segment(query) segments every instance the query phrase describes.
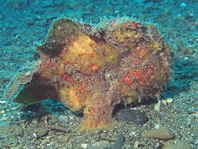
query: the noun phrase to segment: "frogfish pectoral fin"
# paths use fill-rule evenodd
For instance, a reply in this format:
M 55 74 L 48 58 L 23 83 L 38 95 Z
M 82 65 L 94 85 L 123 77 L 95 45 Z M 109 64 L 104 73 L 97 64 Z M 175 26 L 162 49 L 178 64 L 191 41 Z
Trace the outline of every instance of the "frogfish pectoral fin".
M 55 87 L 46 79 L 45 78 L 37 77 L 33 76 L 32 81 L 26 84 L 22 90 L 18 95 L 13 101 L 19 103 L 27 105 L 35 104 L 41 102 L 42 100 L 51 98 L 55 99 L 59 99 L 59 95 L 58 94 Z

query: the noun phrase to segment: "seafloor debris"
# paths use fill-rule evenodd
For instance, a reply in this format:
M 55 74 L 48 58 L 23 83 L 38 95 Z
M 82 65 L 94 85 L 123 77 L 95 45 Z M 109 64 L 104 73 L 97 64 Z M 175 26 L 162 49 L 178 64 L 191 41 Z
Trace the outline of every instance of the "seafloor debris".
M 19 103 L 32 104 L 47 98 L 54 98 L 62 102 L 73 111 L 84 112 L 84 120 L 81 129 L 91 128 L 95 128 L 107 125 L 112 121 L 112 112 L 116 104 L 129 104 L 133 102 L 139 102 L 144 99 L 150 97 L 159 97 L 163 87 L 170 76 L 170 49 L 165 42 L 155 26 L 149 24 L 140 22 L 128 17 L 124 17 L 107 20 L 103 19 L 98 25 L 89 25 L 65 18 L 61 18 L 55 21 L 50 29 L 45 42 L 36 48 L 40 56 L 40 60 L 34 71 L 30 82 L 23 79 L 19 84 L 25 84 L 23 89 L 14 100 Z M 12 86 L 15 85 L 13 80 Z

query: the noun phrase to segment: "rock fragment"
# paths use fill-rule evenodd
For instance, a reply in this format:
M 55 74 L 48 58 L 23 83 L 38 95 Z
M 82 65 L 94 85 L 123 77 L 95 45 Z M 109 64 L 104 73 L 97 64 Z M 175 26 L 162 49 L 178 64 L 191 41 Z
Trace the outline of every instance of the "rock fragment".
M 123 109 L 119 111 L 115 114 L 115 119 L 118 121 L 129 123 L 138 125 L 139 124 L 143 124 L 147 122 L 148 121 L 148 117 L 144 114 L 146 113 L 138 109 L 132 109 L 128 108 L 130 109 Z
M 1 122 L 0 125 L 0 133 L 6 133 L 10 131 L 11 127 L 9 124 L 11 122 L 7 121 L 5 122 Z
M 100 141 L 96 142 L 87 148 L 90 149 L 110 149 L 111 147 L 110 143 L 106 141 Z
M 40 128 L 36 130 L 35 134 L 36 138 L 40 138 L 46 136 L 48 134 L 49 130 L 46 128 Z
M 164 127 L 164 128 L 150 130 L 150 131 L 143 133 L 143 135 L 141 136 L 146 137 L 150 137 L 158 139 L 167 140 L 165 139 L 170 139 L 174 138 L 174 134 L 169 129 Z
M 178 140 L 173 143 L 172 141 L 170 144 L 166 144 L 164 148 L 162 149 L 192 149 L 191 145 L 189 143 L 182 140 Z
M 114 149 L 122 149 L 123 145 L 124 147 L 125 137 L 123 135 L 119 135 L 119 136 L 114 145 Z

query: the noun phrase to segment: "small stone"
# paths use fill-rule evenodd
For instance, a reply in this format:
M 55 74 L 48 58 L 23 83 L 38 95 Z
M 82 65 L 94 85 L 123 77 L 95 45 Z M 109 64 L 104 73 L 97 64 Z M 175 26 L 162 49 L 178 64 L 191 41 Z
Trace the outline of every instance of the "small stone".
M 191 145 L 189 143 L 182 140 L 183 141 L 180 140 L 175 141 L 174 143 L 166 144 L 164 148 L 162 149 L 192 149 Z
M 72 130 L 70 130 L 64 127 L 55 125 L 51 125 L 53 126 L 48 126 L 49 129 L 54 131 L 61 132 L 68 133 Z
M 11 127 L 9 124 L 11 122 L 6 121 L 8 122 L 1 122 L 0 125 L 0 133 L 6 133 L 10 131 Z
M 20 126 L 14 126 L 16 125 L 12 126 L 13 134 L 17 136 L 21 136 L 21 138 L 24 134 L 24 131 L 22 127 Z
M 173 98 L 167 98 L 166 100 L 166 104 L 167 102 L 169 104 L 173 102 Z
M 0 114 L 4 114 L 5 112 L 5 110 L 1 110 L 3 111 L 0 111 Z
M 188 5 L 186 3 L 182 2 L 180 5 L 180 7 L 186 7 Z
M 143 124 L 147 122 L 148 121 L 148 117 L 144 114 L 146 113 L 138 109 L 133 109 L 129 108 L 131 109 L 123 109 L 119 111 L 115 114 L 115 119 L 118 121 L 127 122 L 125 123 L 130 123 L 138 125 L 139 124 Z
M 8 121 L 10 119 L 7 117 L 2 117 L 0 120 L 1 121 Z
M 111 144 L 106 141 L 99 141 L 97 142 L 96 142 L 89 147 L 87 148 L 90 149 L 110 149 L 111 148 Z
M 47 128 L 39 128 L 35 131 L 37 132 L 35 133 L 37 138 L 39 138 L 43 137 L 47 135 L 49 131 Z
M 70 115 L 69 118 L 70 120 L 74 120 L 75 118 L 75 116 L 74 115 Z
M 171 131 L 167 128 L 164 127 L 159 129 L 154 129 L 147 132 L 144 132 L 142 136 L 145 137 L 152 137 L 153 138 L 165 140 L 166 139 L 170 139 L 174 138 L 174 134 L 171 132 L 173 131 Z
M 115 10 L 114 13 L 116 14 L 120 13 L 120 10 Z
M 137 127 L 133 126 L 131 126 L 129 130 L 132 131 L 136 131 L 137 129 Z
M 4 104 L 8 102 L 6 101 L 2 101 L 4 100 L 0 101 L 0 104 Z
M 32 124 L 37 125 L 39 122 L 39 118 L 35 117 L 37 118 L 33 118 L 32 120 Z
M 138 140 L 137 142 L 136 140 L 133 147 L 136 148 L 138 148 L 139 144 Z
M 156 111 L 160 111 L 161 101 L 159 101 L 155 104 L 154 109 Z
M 57 138 L 59 142 L 64 143 L 68 142 L 69 138 L 68 136 L 61 136 Z
M 101 133 L 100 136 L 102 138 L 106 138 L 107 136 L 107 134 L 105 133 Z
M 120 135 L 116 141 L 114 145 L 114 148 L 117 149 L 122 149 L 123 145 L 124 147 L 125 137 L 122 135 Z
M 84 149 L 86 149 L 88 146 L 88 144 L 81 144 L 81 147 Z
M 49 145 L 50 145 L 51 141 L 52 143 L 51 139 L 47 138 L 46 138 L 42 140 L 40 144 L 40 147 L 44 148 L 42 147 Z
M 156 129 L 164 128 L 163 127 L 161 124 L 157 123 L 154 125 L 155 130 Z

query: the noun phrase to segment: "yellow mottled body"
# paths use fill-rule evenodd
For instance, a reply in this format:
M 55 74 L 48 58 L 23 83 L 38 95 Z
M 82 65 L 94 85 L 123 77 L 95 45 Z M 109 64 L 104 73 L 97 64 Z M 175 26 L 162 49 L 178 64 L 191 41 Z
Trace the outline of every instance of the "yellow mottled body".
M 139 101 L 143 98 L 154 97 L 158 97 L 163 86 L 169 78 L 170 74 L 170 50 L 160 36 L 156 28 L 151 25 L 146 25 L 132 21 L 128 18 L 120 18 L 116 20 L 113 19 L 106 23 L 101 22 L 99 26 L 106 25 L 99 29 L 94 28 L 92 32 L 92 25 L 84 24 L 65 18 L 62 18 L 55 21 L 50 29 L 47 37 L 45 43 L 37 47 L 37 49 L 41 57 L 32 80 L 19 95 L 16 101 L 22 102 L 23 97 L 27 98 L 31 96 L 31 103 L 35 100 L 49 98 L 53 98 L 59 100 L 74 112 L 84 112 L 84 120 L 80 129 L 86 129 L 102 127 L 112 122 L 112 112 L 116 104 L 128 104 Z M 43 93 L 38 94 L 40 86 Z M 34 92 L 35 86 L 37 90 Z M 44 92 L 45 88 L 48 91 Z M 27 91 L 30 92 L 27 96 Z

